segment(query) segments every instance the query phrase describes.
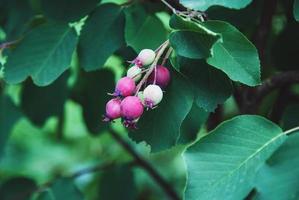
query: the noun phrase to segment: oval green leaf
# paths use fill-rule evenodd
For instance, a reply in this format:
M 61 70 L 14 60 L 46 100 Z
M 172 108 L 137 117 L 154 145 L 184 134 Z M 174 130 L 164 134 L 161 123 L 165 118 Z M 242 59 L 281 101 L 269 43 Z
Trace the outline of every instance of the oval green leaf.
M 185 194 L 186 199 L 190 200 L 205 199 L 220 199 L 235 200 L 244 199 L 249 192 L 254 188 L 254 178 L 257 171 L 271 155 L 283 142 L 287 137 L 278 126 L 267 120 L 259 116 L 247 115 L 242 115 L 234 118 L 225 122 L 220 125 L 206 136 L 188 148 L 183 155 L 187 164 L 188 178 Z
M 90 71 L 102 68 L 108 57 L 123 46 L 125 46 L 124 32 L 125 24 L 125 16 L 122 7 L 112 3 L 108 3 L 102 5 L 95 10 L 89 17 L 85 23 L 82 30 L 79 41 L 78 51 L 79 59 L 81 65 L 85 71 Z
M 233 9 L 240 9 L 245 7 L 249 4 L 250 4 L 252 0 L 180 0 L 180 3 L 184 5 L 185 7 L 192 8 L 192 9 L 204 11 L 208 9 L 209 7 L 214 6 L 222 6 Z
M 36 85 L 43 86 L 49 85 L 61 75 L 70 65 L 72 56 L 77 44 L 77 36 L 74 29 L 65 24 L 52 23 L 48 23 L 40 26 L 29 32 L 16 48 L 9 53 L 7 62 L 4 66 L 4 80 L 10 84 L 14 84 L 22 82 L 29 76 L 31 77 Z

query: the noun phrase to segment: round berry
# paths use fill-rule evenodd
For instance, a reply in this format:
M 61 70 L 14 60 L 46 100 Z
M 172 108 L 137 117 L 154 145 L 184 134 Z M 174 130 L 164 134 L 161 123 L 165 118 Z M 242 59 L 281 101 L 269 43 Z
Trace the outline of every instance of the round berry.
M 140 66 L 145 66 L 150 65 L 154 61 L 156 54 L 153 50 L 149 49 L 143 49 L 138 55 L 135 61 L 135 62 L 138 66 L 142 65 Z
M 134 66 L 128 69 L 127 73 L 127 77 L 131 78 L 135 81 L 137 82 L 141 79 L 142 75 L 141 76 L 142 69 L 139 67 L 135 65 Z
M 122 78 L 118 81 L 118 82 L 116 86 L 116 89 L 114 95 L 117 96 L 122 96 L 124 97 L 132 95 L 135 91 L 136 87 L 135 82 L 132 78 L 126 77 Z
M 156 67 L 156 71 L 155 73 L 155 69 L 151 74 L 148 79 L 148 83 L 151 84 L 153 84 L 155 79 L 156 79 L 156 82 L 154 82 L 162 88 L 164 88 L 169 84 L 170 80 L 170 73 L 168 69 L 165 67 L 160 65 Z
M 117 98 L 110 100 L 106 105 L 106 112 L 104 121 L 111 121 L 113 120 L 121 117 L 121 100 L 118 98 Z
M 148 85 L 143 92 L 144 102 L 146 107 L 152 108 L 158 104 L 160 103 L 163 98 L 163 92 L 161 88 L 157 85 Z
M 122 116 L 125 120 L 130 121 L 132 121 L 140 117 L 143 113 L 144 109 L 143 105 L 141 101 L 138 97 L 134 96 L 129 96 L 125 98 L 124 98 L 122 102 L 121 103 L 121 108 Z

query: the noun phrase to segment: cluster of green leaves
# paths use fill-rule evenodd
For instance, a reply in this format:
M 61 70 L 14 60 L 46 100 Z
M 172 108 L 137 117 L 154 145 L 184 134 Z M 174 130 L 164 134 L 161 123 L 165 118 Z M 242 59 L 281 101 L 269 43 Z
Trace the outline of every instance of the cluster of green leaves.
M 233 84 L 242 84 L 253 87 L 261 84 L 261 70 L 257 49 L 238 28 L 228 22 L 216 20 L 201 21 L 177 14 L 161 16 L 156 13 L 162 9 L 151 4 L 134 3 L 122 5 L 105 1 L 93 0 L 57 0 L 53 1 L 43 0 L 27 1 L 1 0 L 0 8 L 6 12 L 0 17 L 1 27 L 5 31 L 7 41 L 17 40 L 15 45 L 4 53 L 7 59 L 2 69 L 4 73 L 4 81 L 8 84 L 20 84 L 21 90 L 14 101 L 5 89 L 0 96 L 0 156 L 4 151 L 4 145 L 15 124 L 24 116 L 38 127 L 43 127 L 51 116 L 57 116 L 63 123 L 65 103 L 70 99 L 81 105 L 84 122 L 89 132 L 95 134 L 104 133 L 108 125 L 100 122 L 108 97 L 105 93 L 113 91 L 116 74 L 115 66 L 110 66 L 109 58 L 116 55 L 124 61 L 133 59 L 142 48 L 155 49 L 168 38 L 174 51 L 168 64 L 172 80 L 159 107 L 145 114 L 139 121 L 137 130 L 128 132 L 128 136 L 135 142 L 146 142 L 154 154 L 179 146 L 184 148 L 182 156 L 186 165 L 187 175 L 187 184 L 183 196 L 187 199 L 243 199 L 255 189 L 257 199 L 286 199 L 297 198 L 299 192 L 296 186 L 299 171 L 292 166 L 298 164 L 298 158 L 290 159 L 299 147 L 297 134 L 288 137 L 280 127 L 260 116 L 248 115 L 237 116 L 221 124 L 215 129 L 199 139 L 198 134 L 211 112 L 215 111 L 219 104 L 223 104 L 233 93 Z M 84 199 L 82 193 L 73 183 L 73 178 L 60 178 L 50 183 L 46 190 L 41 190 L 34 180 L 18 177 L 2 183 L 0 189 L 0 198 L 6 200 L 18 198 L 19 194 L 27 198 L 34 193 L 32 198 L 42 200 L 47 199 Z M 111 167 L 100 175 L 99 199 L 135 199 L 137 194 L 132 168 L 127 163 Z M 219 8 L 242 9 L 250 4 L 252 0 L 181 0 L 182 5 L 191 9 L 204 11 L 210 8 Z M 298 121 L 290 124 L 290 119 L 298 118 L 298 113 L 291 112 L 299 108 L 294 106 L 285 113 L 284 130 L 298 125 Z M 277 49 L 283 45 L 290 32 L 286 28 L 276 43 Z M 293 13 L 296 20 L 299 21 L 299 1 L 295 0 Z M 280 180 L 288 180 L 284 187 L 277 186 L 275 192 L 268 190 L 275 184 L 279 185 Z M 291 62 L 285 54 L 276 64 Z

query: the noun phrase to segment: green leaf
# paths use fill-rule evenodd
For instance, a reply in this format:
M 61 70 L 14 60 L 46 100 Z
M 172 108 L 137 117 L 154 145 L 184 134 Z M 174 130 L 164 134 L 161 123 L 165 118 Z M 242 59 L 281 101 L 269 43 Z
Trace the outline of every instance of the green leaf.
M 136 186 L 134 180 L 134 174 L 129 165 L 124 165 L 120 166 L 115 166 L 108 169 L 104 172 L 100 179 L 99 194 L 100 199 L 114 200 L 118 200 L 122 199 L 127 200 L 135 200 L 137 197 L 137 193 Z
M 132 131 L 128 134 L 132 139 L 138 142 L 144 141 L 150 145 L 152 152 L 156 152 L 168 149 L 176 145 L 180 135 L 180 131 L 181 125 L 187 115 L 190 111 L 192 107 L 193 99 L 193 92 L 191 88 L 190 83 L 180 74 L 172 69 L 172 79 L 170 84 L 165 90 L 164 96 L 162 101 L 157 108 L 146 113 L 141 118 L 137 125 L 138 129 L 136 131 Z
M 184 5 L 184 6 L 192 9 L 204 11 L 208 9 L 209 7 L 214 6 L 222 6 L 227 7 L 233 9 L 241 9 L 247 6 L 253 0 L 232 0 L 234 1 L 228 0 L 188 0 L 180 0 L 180 3 Z
M 151 15 L 147 13 L 143 7 L 138 5 L 134 5 L 125 9 L 126 19 L 125 36 L 127 44 L 133 48 L 136 52 L 140 52 L 143 48 L 155 49 L 166 40 L 166 36 L 167 32 L 163 24 L 155 15 Z
M 299 0 L 295 0 L 294 2 L 294 6 L 293 10 L 295 19 L 298 21 L 299 21 Z
M 37 199 L 44 200 L 61 200 L 65 199 L 78 200 L 83 200 L 84 198 L 82 194 L 77 188 L 74 184 L 72 179 L 66 178 L 60 178 L 55 181 L 48 190 L 47 192 L 41 194 L 41 196 Z
M 180 137 L 178 141 L 179 144 L 186 144 L 196 140 L 200 129 L 202 126 L 206 121 L 208 119 L 209 113 L 204 110 L 196 105 L 194 102 L 191 110 L 183 122 L 181 128 Z
M 207 59 L 207 63 L 221 70 L 227 74 L 232 80 L 237 81 L 250 86 L 255 86 L 261 83 L 260 76 L 260 64 L 258 55 L 257 51 L 255 47 L 241 32 L 231 25 L 225 22 L 219 21 L 208 21 L 204 23 L 205 27 L 214 32 L 221 34 L 222 38 L 222 41 L 218 41 L 212 48 L 212 57 Z
M 279 127 L 262 117 L 250 115 L 242 115 L 234 118 L 219 125 L 216 129 L 187 149 L 183 155 L 187 165 L 188 177 L 185 195 L 186 199 L 223 199 L 224 197 L 228 200 L 233 199 L 244 199 L 249 192 L 253 189 L 254 177 L 257 171 L 268 158 L 283 142 L 286 138 L 286 136 Z
M 6 142 L 15 124 L 20 118 L 22 116 L 20 111 L 19 110 L 14 104 L 9 97 L 5 96 L 0 96 L 0 158 L 4 150 Z
M 69 22 L 73 22 L 79 20 L 83 17 L 87 15 L 90 11 L 96 7 L 100 0 L 50 0 L 52 1 L 46 0 L 41 0 L 41 8 L 47 17 L 48 17 L 55 20 Z
M 293 133 L 288 137 L 286 141 L 271 157 L 267 162 L 261 169 L 257 175 L 256 179 L 257 199 L 263 200 L 267 199 L 272 200 L 280 200 L 299 199 L 299 170 L 297 166 L 299 165 L 299 158 L 297 154 L 299 150 L 299 131 Z M 285 112 L 283 118 L 283 124 L 286 129 L 290 129 L 299 126 L 299 104 L 288 106 Z
M 105 105 L 111 98 L 107 93 L 114 91 L 114 82 L 115 78 L 113 72 L 107 69 L 101 69 L 103 70 L 92 72 L 93 73 L 82 72 L 76 85 L 76 89 L 73 93 L 73 97 L 75 101 L 76 101 L 82 105 L 83 111 L 84 120 L 86 124 L 88 129 L 91 133 L 96 134 L 106 129 L 108 124 L 101 121 L 101 117 L 105 114 Z
M 47 119 L 51 116 L 62 116 L 64 108 L 64 104 L 68 96 L 68 91 L 67 84 L 69 73 L 67 70 L 62 76 L 58 78 L 55 82 L 48 86 L 44 87 L 40 87 L 36 86 L 29 80 L 25 82 L 22 92 L 21 97 L 21 106 L 24 113 L 33 123 L 39 126 L 43 126 Z
M 171 45 L 177 54 L 181 56 L 193 59 L 197 59 L 206 58 L 210 56 L 211 56 L 211 49 L 214 44 L 218 39 L 219 38 L 212 35 L 191 31 L 175 31 L 170 34 L 169 39 Z
M 125 15 L 123 11 L 122 7 L 115 4 L 108 3 L 100 6 L 91 14 L 85 23 L 82 30 L 80 37 L 78 51 L 80 64 L 86 71 L 90 71 L 102 68 L 109 56 L 122 47 L 125 46 L 124 32 L 125 26 Z
M 14 177 L 16 178 L 12 178 L 4 182 L 0 187 L 0 199 L 3 200 L 25 200 L 29 199 L 31 195 L 37 188 L 35 181 L 31 179 L 24 177 Z
M 48 85 L 58 78 L 70 65 L 72 56 L 77 43 L 77 36 L 74 29 L 64 24 L 49 23 L 40 26 L 28 33 L 20 43 L 8 56 L 8 61 L 4 66 L 5 80 L 10 84 L 14 84 L 22 82 L 30 75 L 36 85 L 43 86 Z
M 227 76 L 221 71 L 210 66 L 201 60 L 197 60 L 187 59 L 182 57 L 178 57 L 177 59 L 180 67 L 180 71 L 189 78 L 191 82 L 194 89 L 196 105 L 202 108 L 208 112 L 212 112 L 216 109 L 217 105 L 223 103 L 231 96 L 232 92 L 232 87 L 231 82 Z
M 6 41 L 10 41 L 18 39 L 22 34 L 26 28 L 28 24 L 27 24 L 29 20 L 33 17 L 34 13 L 31 7 L 30 8 L 30 4 L 29 0 L 21 0 L 23 1 L 15 0 L 3 0 L 0 4 L 0 11 L 1 15 L 0 17 L 1 25 L 4 30 L 6 34 Z
M 211 49 L 220 36 L 216 33 L 213 32 L 206 28 L 200 23 L 196 23 L 185 19 L 177 15 L 172 15 L 170 22 L 170 26 L 175 29 L 180 31 L 175 31 L 170 34 L 169 39 L 172 46 L 178 55 L 189 58 L 197 59 L 206 58 L 211 56 Z

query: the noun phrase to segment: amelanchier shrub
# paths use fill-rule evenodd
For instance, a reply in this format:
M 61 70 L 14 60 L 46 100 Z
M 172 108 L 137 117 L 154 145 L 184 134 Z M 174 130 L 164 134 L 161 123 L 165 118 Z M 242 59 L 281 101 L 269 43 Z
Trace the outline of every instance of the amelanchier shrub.
M 230 200 L 253 199 L 290 200 L 299 198 L 299 63 L 297 58 L 299 54 L 299 0 L 61 0 L 0 0 L 1 79 L 0 92 L 0 158 L 15 156 L 7 145 L 17 137 L 10 138 L 21 119 L 28 119 L 41 133 L 51 117 L 57 117 L 57 144 L 67 140 L 64 136 L 65 116 L 73 115 L 73 111 L 66 112 L 66 106 L 70 101 L 80 107 L 85 126 L 94 139 L 106 141 L 101 135 L 108 135 L 121 146 L 126 156 L 119 155 L 116 159 L 104 152 L 100 162 L 70 174 L 63 172 L 53 172 L 47 181 L 27 175 L 26 171 L 10 172 L 3 170 L 0 159 L 0 200 L 46 199 L 50 200 L 109 199 L 175 199 L 198 200 Z M 141 181 L 146 175 L 153 181 L 145 183 Z M 144 144 L 150 152 L 146 153 L 139 148 Z M 178 158 L 183 168 L 174 163 Z M 140 169 L 147 175 L 142 174 L 136 168 Z M 153 157 L 161 158 L 153 162 Z M 162 170 L 164 164 L 168 170 Z M 171 170 L 173 176 L 167 176 Z

